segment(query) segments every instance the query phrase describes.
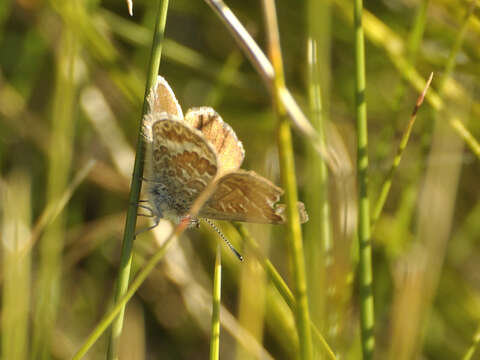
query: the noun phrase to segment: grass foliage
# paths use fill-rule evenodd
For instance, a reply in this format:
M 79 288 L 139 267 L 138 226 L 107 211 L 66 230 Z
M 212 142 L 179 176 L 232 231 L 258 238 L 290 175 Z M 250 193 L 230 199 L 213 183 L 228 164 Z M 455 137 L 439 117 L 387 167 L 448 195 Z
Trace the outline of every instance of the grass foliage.
M 480 359 L 480 156 L 480 100 L 478 64 L 480 60 L 480 11 L 475 0 L 364 1 L 328 0 L 227 2 L 240 24 L 235 23 L 218 0 L 195 1 L 171 0 L 165 13 L 164 1 L 135 0 L 131 18 L 123 1 L 0 0 L 0 359 L 115 359 L 220 359 L 362 359 Z M 234 129 L 246 148 L 245 169 L 252 169 L 284 187 L 291 221 L 284 226 L 217 223 L 245 259 L 240 263 L 210 228 L 186 229 L 165 222 L 132 240 L 135 222 L 140 229 L 149 226 L 148 218 L 136 217 L 134 203 L 140 189 L 142 147 L 137 143 L 145 93 L 159 68 L 185 109 L 195 106 L 212 105 Z M 297 198 L 305 204 L 311 220 L 300 227 L 294 211 Z M 431 72 L 435 73 L 423 105 L 411 114 Z M 165 38 L 161 31 L 166 15 Z

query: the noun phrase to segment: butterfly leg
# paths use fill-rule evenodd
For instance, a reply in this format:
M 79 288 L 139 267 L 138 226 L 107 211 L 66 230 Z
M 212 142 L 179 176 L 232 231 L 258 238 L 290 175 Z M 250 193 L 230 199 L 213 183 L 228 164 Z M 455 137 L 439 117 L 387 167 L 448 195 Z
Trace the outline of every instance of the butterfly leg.
M 153 215 L 147 214 L 137 213 L 137 216 L 140 217 L 144 217 L 151 218 L 155 216 Z
M 135 233 L 135 238 L 140 234 L 144 232 L 150 231 L 151 230 L 159 225 L 160 219 L 159 217 L 155 217 L 154 224 L 146 228 L 140 230 Z
M 137 204 L 136 203 L 130 202 L 130 205 L 134 205 L 139 206 L 139 205 L 138 203 L 143 203 L 148 202 L 150 201 L 146 199 L 139 199 Z
M 138 204 L 137 207 L 140 208 L 147 210 L 151 213 L 148 214 L 145 214 L 137 213 L 137 216 L 152 217 L 154 217 L 154 214 L 153 209 L 147 206 Z
M 146 200 L 140 199 L 137 204 L 134 204 L 138 207 L 136 208 L 141 208 L 149 211 L 151 213 L 149 214 L 145 214 L 137 213 L 137 216 L 152 217 L 154 217 L 154 213 L 152 208 L 148 206 L 139 204 L 140 203 L 150 202 L 148 201 L 150 200 Z

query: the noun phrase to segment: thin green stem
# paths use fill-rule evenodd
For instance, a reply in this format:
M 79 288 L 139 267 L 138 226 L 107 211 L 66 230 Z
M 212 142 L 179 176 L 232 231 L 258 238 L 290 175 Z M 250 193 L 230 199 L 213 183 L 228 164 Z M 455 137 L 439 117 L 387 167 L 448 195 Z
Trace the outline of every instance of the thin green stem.
M 471 360 L 480 343 L 480 324 L 476 332 L 473 337 L 471 346 L 469 347 L 462 358 L 462 360 Z
M 218 243 L 217 248 L 214 272 L 213 290 L 212 299 L 212 315 L 211 326 L 210 349 L 210 360 L 219 360 L 219 350 L 220 328 L 220 311 L 221 289 L 221 248 Z
M 126 304 L 135 293 L 162 258 L 168 246 L 172 241 L 175 238 L 181 235 L 187 227 L 189 223 L 188 217 L 186 217 L 178 224 L 164 242 L 157 252 L 147 263 L 137 276 L 126 293 L 116 302 L 112 309 L 100 322 L 95 328 L 81 347 L 73 357 L 74 360 L 82 358 L 91 347 L 98 339 L 119 314 L 123 312 Z M 215 183 L 211 182 L 200 194 L 195 200 L 189 212 L 190 216 L 196 216 L 203 205 L 210 197 L 215 189 Z
M 430 0 L 422 0 L 420 4 L 418 5 L 413 26 L 411 32 L 408 37 L 407 49 L 407 53 L 408 59 L 410 64 L 414 65 L 419 48 L 422 41 L 425 29 L 426 24 L 427 14 L 428 5 Z
M 239 223 L 233 223 L 233 225 L 252 250 L 253 254 L 261 264 L 267 274 L 275 287 L 282 297 L 292 312 L 296 313 L 297 305 L 296 300 L 292 292 L 281 276 L 270 261 L 262 252 L 258 244 L 248 231 L 244 225 Z M 329 359 L 335 360 L 336 358 L 334 353 L 318 329 L 313 322 L 311 322 L 312 332 L 316 340 L 321 344 Z
M 285 88 L 282 58 L 275 4 L 274 0 L 264 0 L 264 6 L 270 59 L 274 69 L 273 89 L 275 110 L 279 119 L 278 126 L 278 132 L 279 156 L 282 180 L 285 190 L 288 220 L 287 225 L 289 234 L 288 238 L 295 286 L 295 296 L 297 300 L 296 322 L 300 347 L 300 359 L 313 359 L 313 350 L 311 334 L 310 319 L 307 290 L 307 283 L 302 234 L 298 209 L 298 199 L 295 175 L 295 168 L 291 132 L 286 110 L 280 99 L 280 90 Z
M 457 132 L 469 147 L 470 149 L 479 160 L 480 158 L 480 145 L 470 132 L 465 126 L 463 122 L 456 116 L 450 116 L 449 119 L 450 126 Z
M 33 247 L 44 229 L 56 219 L 61 213 L 70 200 L 76 190 L 93 168 L 97 160 L 91 159 L 87 164 L 78 171 L 71 182 L 59 198 L 47 205 L 44 209 L 33 227 L 28 244 L 29 248 Z
M 72 162 L 74 131 L 74 119 L 75 83 L 74 79 L 75 67 L 75 60 L 78 53 L 78 42 L 69 24 L 65 24 L 62 30 L 62 35 L 58 44 L 55 92 L 53 99 L 53 107 L 48 159 L 49 165 L 48 171 L 47 200 L 49 204 L 58 202 L 68 186 L 70 169 Z M 61 279 L 62 275 L 61 269 L 66 219 L 65 213 L 60 213 L 45 229 L 39 245 L 40 257 L 38 274 L 36 279 L 38 296 L 35 297 L 31 357 L 37 359 L 51 359 L 51 340 L 55 325 L 60 298 Z M 74 13 L 77 9 L 78 2 L 74 1 L 60 4 L 52 0 L 51 6 L 58 6 L 57 11 L 62 15 Z
M 407 145 L 413 126 L 415 122 L 417 113 L 419 108 L 423 102 L 424 98 L 433 78 L 433 73 L 431 73 L 424 90 L 419 97 L 411 115 L 410 120 L 401 139 L 395 156 L 391 167 L 382 186 L 379 198 L 376 204 L 371 223 L 371 232 L 373 233 L 376 222 L 378 221 L 391 188 L 393 177 L 399 165 L 404 151 Z
M 305 224 L 305 250 L 307 269 L 309 275 L 309 297 L 312 305 L 312 317 L 315 323 L 324 328 L 321 324 L 325 324 L 326 282 L 326 265 L 331 249 L 330 207 L 328 200 L 328 169 L 325 162 L 311 150 L 307 153 L 309 166 L 308 179 L 305 201 L 311 221 Z M 312 31 L 312 37 L 308 42 L 308 88 L 309 104 L 312 123 L 318 132 L 320 140 L 325 144 L 324 121 L 320 80 L 320 64 L 318 60 L 317 39 L 321 35 Z
M 137 214 L 137 204 L 139 199 L 141 188 L 141 177 L 143 173 L 144 145 L 140 129 L 137 140 L 136 154 L 129 199 L 129 206 L 126 219 L 118 277 L 114 299 L 115 304 L 127 291 L 130 276 L 132 257 L 132 250 L 135 233 Z M 147 96 L 157 77 L 160 63 L 168 5 L 169 0 L 158 0 L 158 8 L 149 63 L 142 115 L 142 122 L 144 117 L 148 110 Z M 113 322 L 109 340 L 107 355 L 108 360 L 116 359 L 118 343 L 123 326 L 124 308 L 122 308 L 117 319 Z
M 408 37 L 407 44 L 407 61 L 411 66 L 415 66 L 416 59 L 419 47 L 423 39 L 426 24 L 427 16 L 427 12 L 429 0 L 421 0 L 421 3 L 417 7 L 414 22 Z M 395 106 L 398 107 L 403 100 L 406 86 L 406 82 L 403 78 L 398 87 L 397 92 Z
M 462 22 L 460 30 L 458 32 L 453 45 L 446 62 L 443 75 L 440 79 L 438 88 L 438 92 L 441 97 L 446 83 L 450 77 L 456 65 L 456 61 L 458 53 L 462 46 L 468 27 L 470 18 L 474 11 L 477 4 L 477 0 L 473 0 L 470 5 L 466 13 Z
M 16 171 L 11 174 L 5 183 L 0 183 L 0 194 L 2 219 L 0 227 L 2 238 L 0 245 L 1 253 L 3 282 L 2 291 L 2 316 L 0 324 L 2 330 L 1 349 L 1 359 L 8 359 L 25 360 L 29 358 L 29 316 L 32 298 L 30 285 L 32 278 L 31 266 L 32 260 L 32 253 L 28 243 L 28 239 L 31 223 L 31 181 L 25 173 Z
M 236 79 L 238 75 L 240 67 L 243 61 L 241 54 L 236 48 L 231 53 L 224 64 L 219 71 L 216 69 L 218 73 L 215 87 L 207 94 L 205 103 L 215 108 L 220 102 L 225 93 L 227 93 L 225 90 L 229 84 L 232 84 L 234 79 Z
M 418 91 L 422 91 L 426 83 L 416 70 L 407 60 L 402 54 L 403 44 L 402 39 L 395 34 L 387 25 L 382 22 L 367 10 L 364 10 L 363 17 L 366 33 L 372 43 L 384 49 L 392 62 L 404 79 Z M 450 125 L 468 146 L 473 153 L 480 159 L 480 144 L 462 122 L 458 123 L 450 120 L 455 117 L 453 113 L 449 120 Z M 446 107 L 444 102 L 437 92 L 430 90 L 426 97 L 426 101 L 437 111 L 443 110 Z M 455 90 L 455 94 L 451 93 L 447 96 L 455 99 L 456 102 L 460 99 L 470 99 L 471 97 L 461 84 L 451 79 L 449 80 L 453 82 L 451 88 Z M 350 3 L 343 0 L 334 0 L 334 2 L 348 20 L 351 20 L 350 11 L 351 13 Z M 480 113 L 480 106 L 473 102 L 472 109 L 474 114 L 478 116 Z
M 131 298 L 142 284 L 158 263 L 163 257 L 168 247 L 174 238 L 180 234 L 186 226 L 182 224 L 183 228 L 179 230 L 180 227 L 177 227 L 162 245 L 154 256 L 148 261 L 143 269 L 139 273 L 126 293 L 118 300 L 110 311 L 100 322 L 89 335 L 81 347 L 72 358 L 72 360 L 77 360 L 81 359 L 100 337 L 119 314 L 123 312 L 126 304 Z
M 274 89 L 275 73 L 274 68 L 263 52 L 231 10 L 222 0 L 204 0 L 211 7 L 224 23 L 238 44 L 257 71 L 262 78 L 268 89 L 272 92 L 277 91 L 277 100 L 284 107 L 287 116 L 291 119 L 292 123 L 297 130 L 312 143 L 313 147 L 319 155 L 323 157 L 331 169 L 336 172 L 339 171 L 340 165 L 334 154 L 330 153 L 322 143 L 319 138 L 317 133 L 310 123 L 308 119 L 304 114 L 287 88 L 284 86 L 278 89 Z
M 135 293 L 162 258 L 168 246 L 174 238 L 180 236 L 187 227 L 189 223 L 188 218 L 185 218 L 179 223 L 165 241 L 157 252 L 147 263 L 137 276 L 126 293 L 117 301 L 110 312 L 104 317 L 93 331 L 73 358 L 75 360 L 82 358 L 91 347 L 120 313 L 124 311 L 125 306 L 128 301 Z M 212 194 L 215 188 L 215 184 L 212 182 L 207 186 L 197 198 L 193 204 L 189 212 L 190 216 L 196 216 L 203 205 Z
M 307 291 L 307 284 L 302 235 L 298 213 L 297 200 L 296 183 L 290 127 L 288 121 L 285 116 L 281 116 L 279 111 L 280 118 L 278 128 L 278 136 L 281 172 L 282 176 L 282 180 L 285 190 L 285 197 L 287 206 L 288 226 L 290 250 L 290 255 L 292 260 L 293 274 L 295 285 L 295 298 L 297 299 L 296 320 L 300 344 L 301 359 L 312 359 L 313 355 L 313 349 L 311 340 L 310 319 Z
M 365 94 L 366 89 L 364 35 L 362 24 L 362 19 L 363 5 L 362 0 L 354 0 L 354 7 L 355 57 L 355 88 L 356 110 L 357 134 L 357 174 L 359 186 L 358 223 L 359 258 L 360 296 L 360 318 L 362 351 L 364 360 L 368 360 L 372 359 L 375 345 L 374 332 L 374 311 L 373 284 L 370 228 L 370 206 L 368 196 L 368 159 L 367 112 Z

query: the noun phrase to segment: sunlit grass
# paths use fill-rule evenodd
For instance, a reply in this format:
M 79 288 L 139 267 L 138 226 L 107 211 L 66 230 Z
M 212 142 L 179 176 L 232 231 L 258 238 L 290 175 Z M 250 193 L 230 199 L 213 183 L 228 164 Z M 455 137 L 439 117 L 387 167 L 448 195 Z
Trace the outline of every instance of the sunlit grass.
M 173 229 L 168 223 L 125 244 L 128 252 L 121 253 L 125 213 L 129 210 L 126 238 L 132 239 L 141 165 L 142 150 L 137 136 L 145 91 L 156 75 L 158 64 L 149 66 L 150 52 L 159 2 L 135 0 L 133 17 L 129 16 L 124 2 L 51 1 L 0 2 L 0 87 L 1 297 L 1 359 L 49 358 L 70 359 L 76 353 L 78 358 L 106 359 L 108 344 L 108 327 L 132 298 L 132 311 L 126 311 L 118 355 L 122 357 L 184 359 L 212 357 L 246 359 L 336 358 L 357 359 L 362 358 L 361 302 L 362 282 L 356 270 L 361 263 L 355 241 L 357 211 L 372 216 L 372 295 L 375 299 L 375 329 L 366 335 L 375 340 L 374 359 L 476 359 L 479 353 L 480 293 L 478 288 L 480 215 L 478 182 L 480 151 L 478 72 L 480 22 L 475 2 L 439 0 L 364 3 L 366 93 L 362 99 L 368 106 L 368 151 L 356 126 L 353 2 L 344 0 L 292 2 L 275 1 L 281 46 L 267 40 L 275 27 L 267 27 L 260 3 L 228 2 L 233 18 L 225 18 L 220 1 L 170 2 L 160 73 L 167 78 L 183 105 L 212 105 L 234 129 L 246 150 L 245 169 L 252 169 L 287 190 L 283 202 L 305 201 L 311 220 L 302 226 L 303 248 L 292 258 L 288 237 L 302 242 L 297 223 L 286 226 L 219 224 L 226 236 L 245 257 L 242 263 L 221 244 L 221 291 L 215 256 L 219 241 L 214 233 L 201 228 L 188 230 L 164 243 Z M 368 184 L 350 168 L 359 144 L 369 158 Z M 431 72 L 436 74 L 413 127 L 407 127 L 410 113 Z M 132 259 L 131 278 L 116 295 L 118 302 L 112 306 L 118 271 Z M 369 191 L 362 199 L 382 206 L 364 209 L 353 190 L 357 182 Z M 281 47 L 282 64 L 264 54 Z M 133 195 L 128 197 L 136 153 L 137 157 Z M 305 256 L 305 275 L 298 277 L 299 258 Z M 309 286 L 304 298 L 299 295 L 299 279 Z M 278 126 L 292 139 L 275 137 Z M 402 161 L 394 158 L 400 143 Z M 138 227 L 149 225 L 142 217 Z M 408 142 L 401 139 L 408 132 Z

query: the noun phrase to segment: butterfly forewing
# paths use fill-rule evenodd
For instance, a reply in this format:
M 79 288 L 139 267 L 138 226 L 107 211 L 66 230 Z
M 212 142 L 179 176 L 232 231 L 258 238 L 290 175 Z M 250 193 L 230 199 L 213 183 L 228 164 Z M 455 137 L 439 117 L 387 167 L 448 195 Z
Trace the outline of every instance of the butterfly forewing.
M 215 150 L 217 155 L 219 171 L 219 176 L 228 172 L 236 170 L 240 167 L 243 161 L 245 152 L 242 144 L 238 139 L 232 128 L 226 123 L 222 119 L 216 111 L 209 107 L 202 107 L 190 109 L 185 116 L 185 122 L 190 126 L 202 132 L 202 133 Z
M 183 113 L 181 108 L 175 96 L 173 91 L 170 86 L 164 78 L 159 75 L 155 84 L 152 88 L 148 97 L 148 101 L 150 109 L 149 113 L 166 113 L 170 115 L 176 116 L 183 119 Z
M 152 121 L 151 130 L 152 141 L 149 145 L 147 141 L 146 156 L 151 158 L 150 168 L 146 167 L 147 174 L 148 193 L 156 216 L 169 218 L 177 222 L 181 217 L 186 215 L 194 201 L 215 177 L 217 172 L 217 163 L 215 151 L 206 141 L 200 132 L 187 126 L 182 122 L 165 114 L 161 114 Z
M 277 224 L 285 222 L 284 211 L 276 211 L 276 204 L 284 191 L 266 179 L 251 171 L 238 170 L 238 171 L 227 174 L 217 181 L 216 188 L 213 194 L 200 211 L 199 216 L 207 218 L 222 220 Z

